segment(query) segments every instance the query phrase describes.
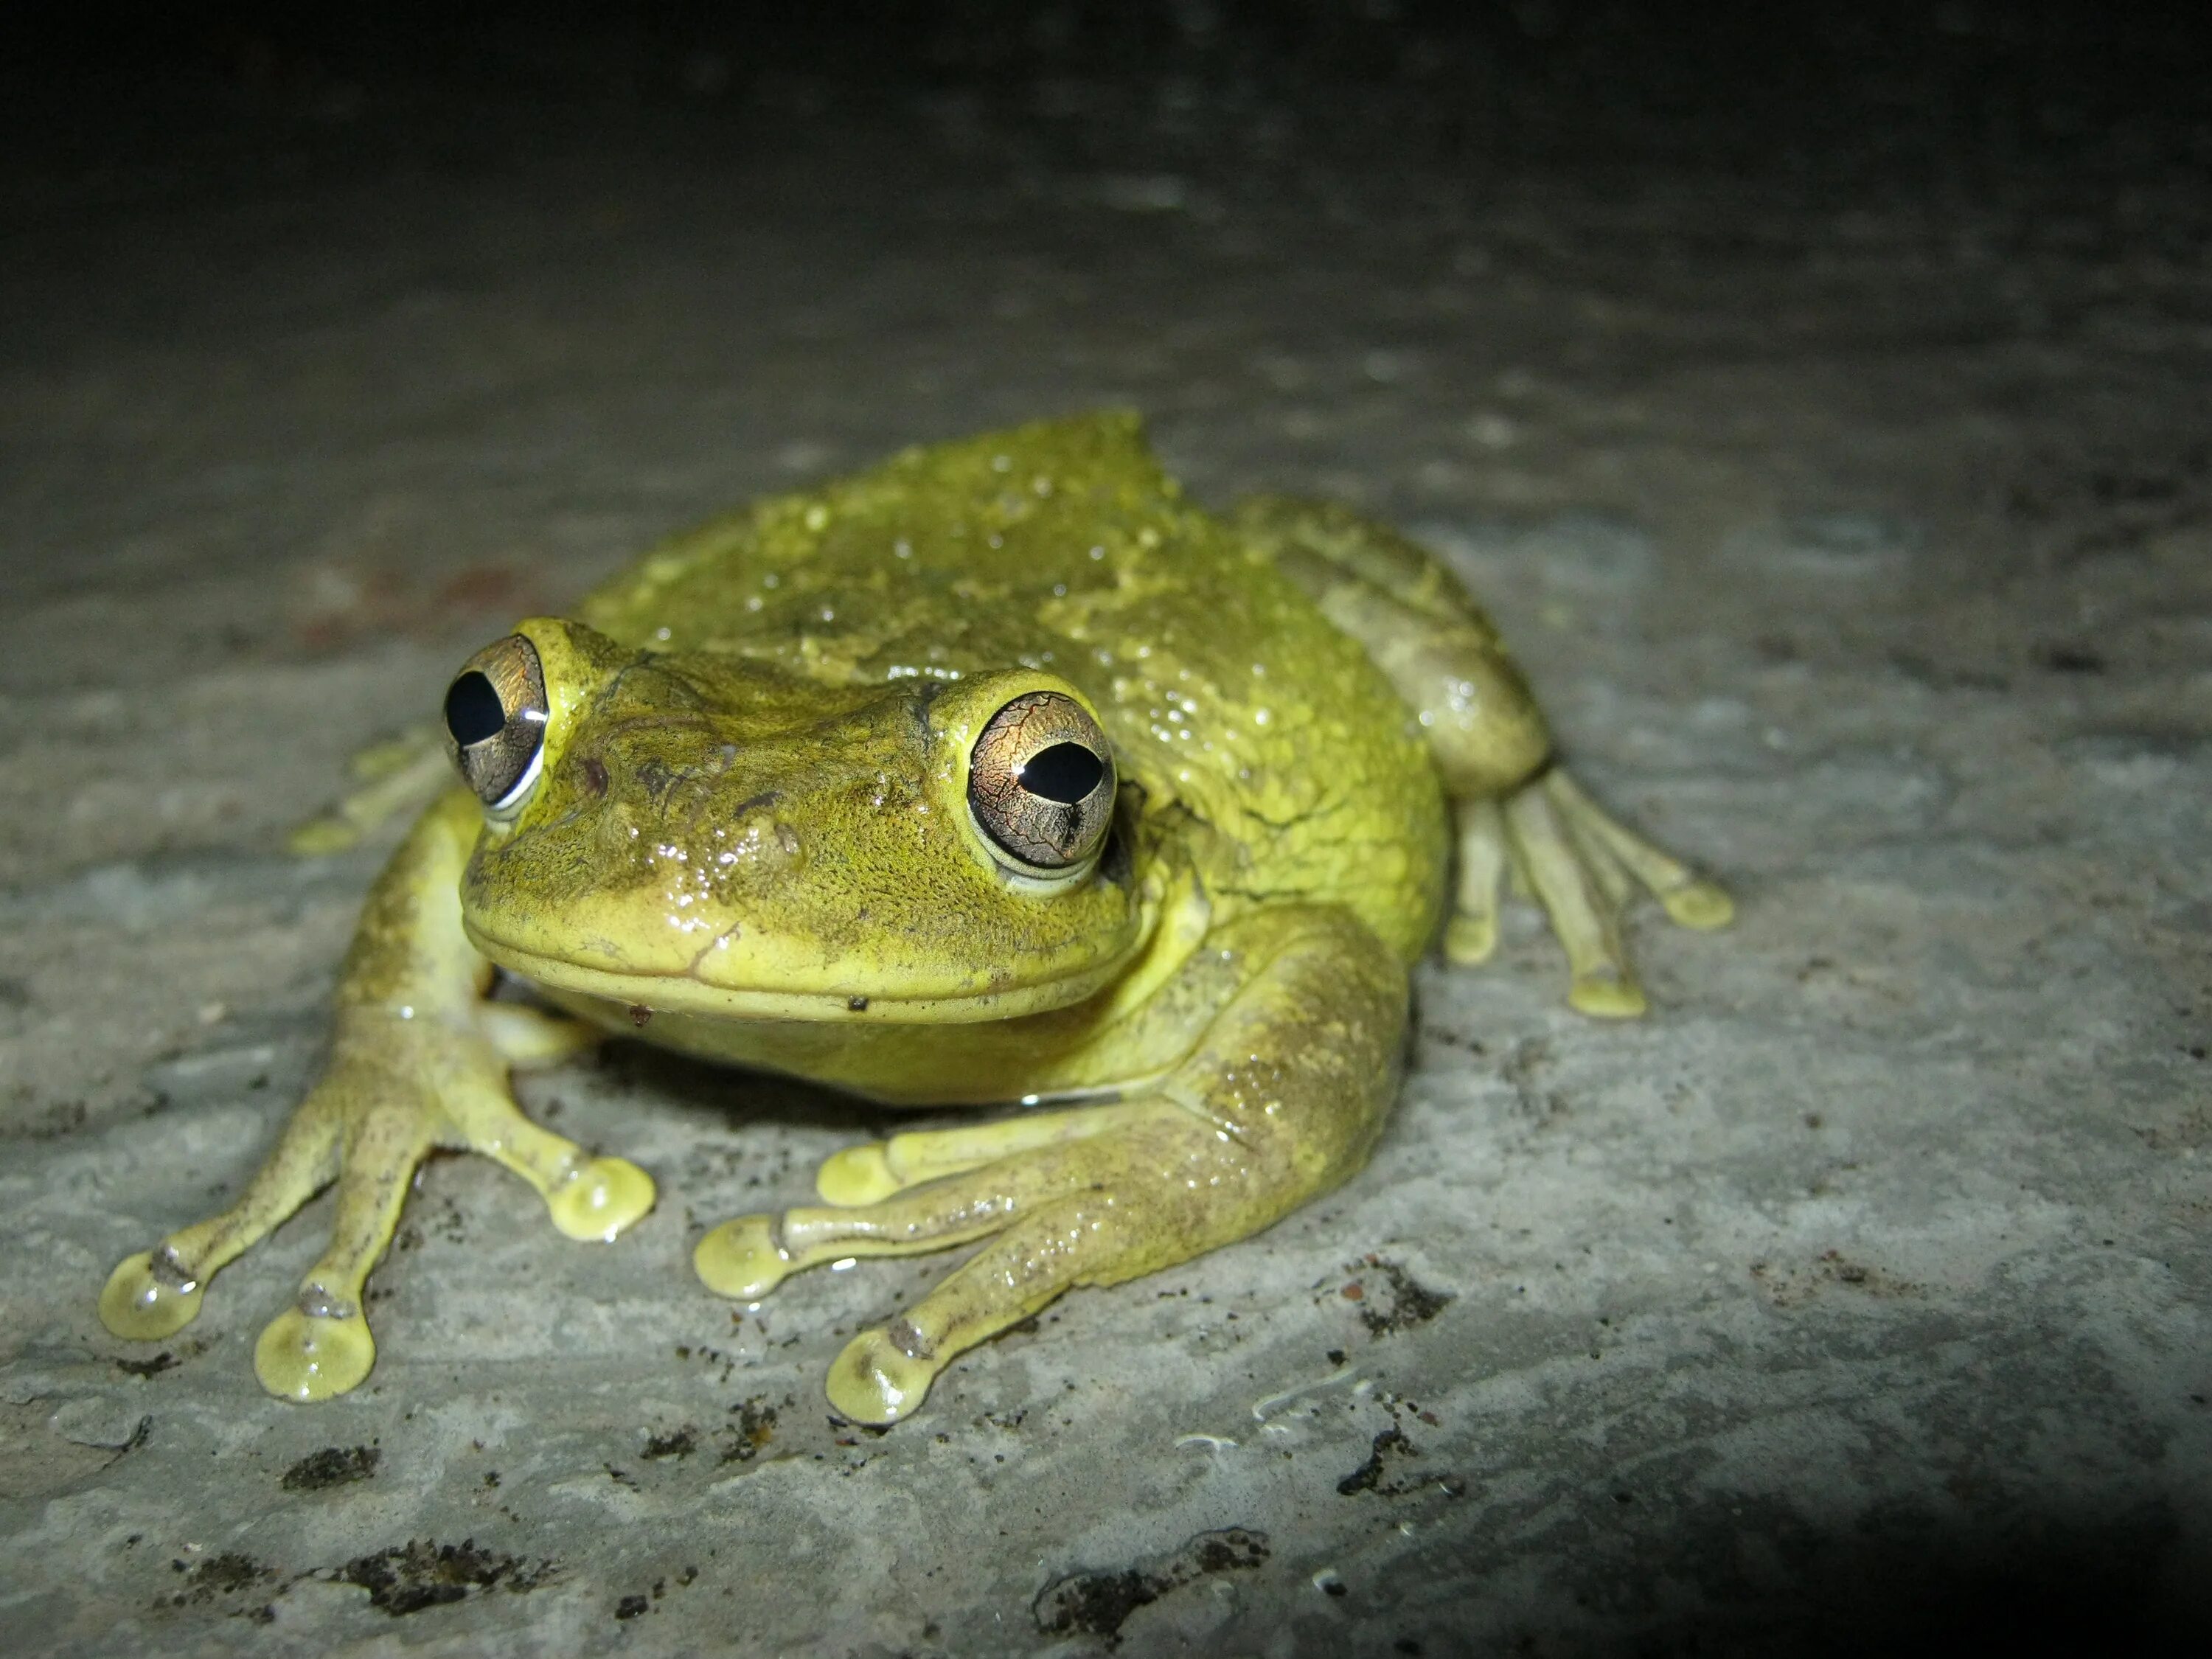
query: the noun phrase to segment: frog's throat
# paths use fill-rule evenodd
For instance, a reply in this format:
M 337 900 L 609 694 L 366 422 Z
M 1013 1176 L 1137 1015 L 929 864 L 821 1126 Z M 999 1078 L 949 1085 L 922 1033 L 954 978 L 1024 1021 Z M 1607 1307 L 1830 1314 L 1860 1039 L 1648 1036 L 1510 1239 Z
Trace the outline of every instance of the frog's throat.
M 470 941 L 492 963 L 550 990 L 577 994 L 629 1010 L 641 1026 L 651 1014 L 668 1013 L 736 1020 L 878 1021 L 896 1024 L 954 1024 L 1007 1019 L 1068 1006 L 1094 994 L 1128 969 L 1132 953 L 1127 950 L 1080 971 L 1034 983 L 994 987 L 951 994 L 902 995 L 855 976 L 849 989 L 802 991 L 712 986 L 681 973 L 615 972 L 542 956 L 485 935 L 465 922 Z

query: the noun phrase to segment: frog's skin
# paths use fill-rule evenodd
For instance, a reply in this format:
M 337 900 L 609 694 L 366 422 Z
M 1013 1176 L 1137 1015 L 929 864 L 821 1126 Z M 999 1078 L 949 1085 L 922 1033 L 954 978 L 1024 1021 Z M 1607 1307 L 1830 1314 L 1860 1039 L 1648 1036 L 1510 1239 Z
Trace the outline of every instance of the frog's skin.
M 424 1156 L 441 1146 L 485 1152 L 535 1185 L 568 1237 L 611 1240 L 653 1205 L 651 1179 L 530 1123 L 512 1099 L 509 1068 L 564 1058 L 608 1030 L 904 1104 L 1019 1103 L 990 1120 L 846 1149 L 819 1170 L 822 1206 L 726 1221 L 697 1244 L 696 1269 L 713 1291 L 746 1301 L 831 1258 L 981 1248 L 904 1314 L 854 1339 L 830 1368 L 829 1401 L 848 1419 L 881 1425 L 908 1415 L 951 1359 L 1079 1285 L 1113 1285 L 1251 1235 L 1362 1167 L 1396 1091 L 1408 1019 L 1408 967 L 1438 934 L 1457 963 L 1488 956 L 1504 879 L 1538 899 L 1567 950 L 1572 1005 L 1599 1016 L 1642 1012 L 1617 918 L 1638 886 L 1692 927 L 1725 922 L 1727 897 L 1601 814 L 1556 764 L 1545 721 L 1491 624 L 1441 564 L 1405 539 L 1332 507 L 1261 500 L 1223 520 L 1191 507 L 1149 454 L 1134 417 L 1107 414 L 905 452 L 870 473 L 758 504 L 662 546 L 561 618 L 519 624 L 543 676 L 542 754 L 515 798 L 490 812 L 465 788 L 428 806 L 374 885 L 341 975 L 331 1065 L 236 1206 L 118 1265 L 100 1302 L 112 1333 L 158 1340 L 193 1317 L 206 1279 L 335 1179 L 333 1241 L 256 1348 L 256 1370 L 271 1393 L 310 1401 L 355 1388 L 374 1363 L 362 1295 Z M 968 790 L 979 733 L 1013 699 L 1042 691 L 1073 700 L 1102 729 L 1120 779 L 1093 789 L 1112 823 L 1101 850 L 1064 876 L 1016 866 L 980 823 Z M 497 969 L 530 982 L 568 1017 L 487 997 Z M 404 793 L 403 763 L 349 809 L 356 825 Z

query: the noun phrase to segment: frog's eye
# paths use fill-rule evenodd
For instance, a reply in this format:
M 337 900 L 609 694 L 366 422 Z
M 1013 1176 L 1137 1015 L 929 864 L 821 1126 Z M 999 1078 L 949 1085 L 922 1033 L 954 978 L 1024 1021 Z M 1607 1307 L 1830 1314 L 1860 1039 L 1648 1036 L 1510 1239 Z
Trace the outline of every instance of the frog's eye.
M 1015 698 L 991 718 L 975 743 L 970 757 L 969 800 L 976 822 L 993 842 L 1011 858 L 1036 871 L 1058 872 L 1078 867 L 1096 854 L 1110 824 L 1117 783 L 1110 745 L 1091 715 L 1070 696 L 1040 690 Z
M 548 707 L 543 670 L 537 651 L 526 638 L 516 634 L 495 643 L 471 658 L 448 687 L 443 709 L 448 753 L 464 781 L 493 814 L 507 814 L 518 810 L 540 774 Z

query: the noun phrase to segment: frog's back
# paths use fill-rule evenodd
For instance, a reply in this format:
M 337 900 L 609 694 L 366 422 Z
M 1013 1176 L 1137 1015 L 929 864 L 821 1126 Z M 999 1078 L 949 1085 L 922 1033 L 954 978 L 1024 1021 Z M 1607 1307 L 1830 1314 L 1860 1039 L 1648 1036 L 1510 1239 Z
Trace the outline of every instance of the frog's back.
M 1150 453 L 1135 416 L 1111 413 L 1047 422 L 902 453 L 874 470 L 805 492 L 768 499 L 665 544 L 585 600 L 580 619 L 620 640 L 764 659 L 811 679 L 862 684 L 1023 665 L 1060 674 L 1091 698 L 1156 823 L 1170 822 L 1218 906 L 1299 899 L 1348 903 L 1404 955 L 1419 951 L 1436 921 L 1444 863 L 1444 813 L 1433 769 L 1410 712 L 1356 643 L 1334 629 L 1304 595 L 1217 519 L 1189 505 Z

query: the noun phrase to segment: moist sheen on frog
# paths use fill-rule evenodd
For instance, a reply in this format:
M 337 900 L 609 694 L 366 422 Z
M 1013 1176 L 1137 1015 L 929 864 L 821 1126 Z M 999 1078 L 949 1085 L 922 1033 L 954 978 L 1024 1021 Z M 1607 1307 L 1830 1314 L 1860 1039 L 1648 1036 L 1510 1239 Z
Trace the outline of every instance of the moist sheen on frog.
M 461 780 L 427 806 L 372 888 L 339 981 L 331 1062 L 237 1203 L 118 1265 L 100 1304 L 115 1334 L 159 1340 L 195 1316 L 209 1278 L 333 1181 L 338 1192 L 330 1246 L 256 1346 L 256 1371 L 273 1394 L 313 1401 L 356 1387 L 374 1361 L 362 1292 L 431 1151 L 479 1151 L 534 1185 L 568 1237 L 611 1241 L 654 1203 L 645 1172 L 545 1131 L 518 1109 L 510 1071 L 560 1061 L 609 1031 L 902 1104 L 981 1106 L 973 1123 L 848 1147 L 818 1170 L 819 1205 L 727 1219 L 698 1242 L 695 1265 L 709 1290 L 750 1302 L 793 1272 L 834 1259 L 979 1248 L 900 1316 L 853 1339 L 830 1365 L 828 1398 L 849 1419 L 885 1425 L 909 1414 L 954 1358 L 1075 1287 L 1133 1279 L 1253 1234 L 1363 1166 L 1395 1096 L 1409 1012 L 1408 968 L 1438 937 L 1455 963 L 1487 957 L 1508 883 L 1540 904 L 1565 951 L 1569 1002 L 1597 1017 L 1642 1012 L 1620 918 L 1639 890 L 1692 927 L 1726 922 L 1726 896 L 1601 811 L 1558 763 L 1546 721 L 1492 626 L 1445 566 L 1401 536 L 1332 506 L 1266 498 L 1217 516 L 1189 503 L 1151 455 L 1134 417 L 1108 413 L 907 451 L 859 476 L 760 502 L 659 546 L 562 617 L 530 617 L 468 661 L 447 689 L 442 747 L 386 756 L 381 777 L 302 838 L 312 848 L 349 840 L 450 763 Z M 489 998 L 498 971 L 534 985 L 539 1005 Z

